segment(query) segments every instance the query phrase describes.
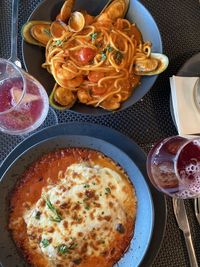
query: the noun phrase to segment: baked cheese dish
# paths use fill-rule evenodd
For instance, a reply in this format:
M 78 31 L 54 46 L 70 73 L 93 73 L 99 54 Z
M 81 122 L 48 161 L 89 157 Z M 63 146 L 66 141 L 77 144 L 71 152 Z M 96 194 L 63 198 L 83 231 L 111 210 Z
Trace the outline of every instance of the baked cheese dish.
M 31 266 L 44 267 L 111 267 L 120 259 L 128 248 L 133 235 L 136 212 L 136 198 L 134 188 L 124 170 L 111 159 L 101 153 L 94 150 L 78 148 L 68 148 L 55 151 L 45 155 L 29 167 L 22 177 L 12 193 L 10 204 L 11 210 L 9 220 L 9 226 L 14 240 Z

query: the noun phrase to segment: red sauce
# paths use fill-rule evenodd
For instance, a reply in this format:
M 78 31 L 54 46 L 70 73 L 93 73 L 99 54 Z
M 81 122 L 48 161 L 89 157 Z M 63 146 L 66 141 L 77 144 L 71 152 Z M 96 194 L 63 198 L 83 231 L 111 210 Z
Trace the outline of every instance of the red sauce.
M 34 249 L 30 247 L 28 236 L 27 237 L 26 225 L 23 219 L 23 215 L 27 208 L 22 204 L 28 202 L 30 207 L 31 205 L 36 203 L 41 196 L 42 188 L 46 186 L 50 183 L 57 183 L 60 171 L 65 172 L 67 167 L 72 164 L 88 161 L 94 162 L 102 166 L 108 167 L 116 171 L 118 168 L 115 163 L 104 157 L 99 152 L 85 149 L 74 149 L 70 148 L 68 149 L 64 149 L 44 155 L 43 157 L 30 166 L 21 178 L 11 196 L 10 207 L 11 205 L 10 220 L 10 227 L 12 234 L 17 246 L 21 248 L 24 255 L 33 266 L 44 267 L 48 266 L 48 260 Z M 113 262 L 120 258 L 122 254 L 127 247 L 132 237 L 133 229 L 133 218 L 131 217 L 127 224 L 127 234 L 124 236 L 116 234 L 116 239 L 114 244 L 113 242 L 113 247 L 117 247 L 119 242 L 120 245 L 113 255 L 108 254 L 105 259 L 104 255 L 96 257 L 83 258 L 80 265 L 82 267 L 92 267 L 90 266 L 100 267 L 104 266 L 109 267 L 113 266 Z M 135 208 L 131 200 L 130 203 L 126 203 L 127 209 L 130 211 L 131 215 L 135 214 Z M 95 198 L 95 194 L 88 190 L 87 195 L 92 198 Z M 128 195 L 132 195 L 133 186 L 127 186 L 129 189 Z M 12 225 L 12 223 L 19 219 L 21 220 L 16 224 Z M 109 221 L 110 217 L 105 217 L 104 220 Z M 66 221 L 65 228 L 69 227 Z M 52 228 L 47 230 L 51 232 Z M 124 175 L 122 170 L 121 176 Z

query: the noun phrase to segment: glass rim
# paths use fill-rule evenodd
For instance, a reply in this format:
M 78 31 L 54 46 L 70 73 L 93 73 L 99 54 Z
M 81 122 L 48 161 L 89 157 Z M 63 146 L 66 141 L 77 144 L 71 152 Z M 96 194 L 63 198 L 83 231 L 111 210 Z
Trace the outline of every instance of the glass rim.
M 0 115 L 6 114 L 13 111 L 16 107 L 20 105 L 23 99 L 26 92 L 26 80 L 23 73 L 23 69 L 20 69 L 17 65 L 10 61 L 6 59 L 0 58 L 0 62 L 2 62 L 2 61 L 7 64 L 10 64 L 20 75 L 22 79 L 23 83 L 22 96 L 21 94 L 20 98 L 17 103 L 10 108 L 6 110 L 1 112 L 0 110 Z M 9 81 L 9 78 L 8 79 Z

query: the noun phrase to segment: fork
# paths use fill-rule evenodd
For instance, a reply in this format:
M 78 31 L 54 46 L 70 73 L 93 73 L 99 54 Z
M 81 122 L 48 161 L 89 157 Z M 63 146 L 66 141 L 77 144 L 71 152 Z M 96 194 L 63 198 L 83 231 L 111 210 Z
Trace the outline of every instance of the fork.
M 200 196 L 199 198 L 195 198 L 194 200 L 194 204 L 195 214 L 198 222 L 200 225 Z
M 19 67 L 21 68 L 22 66 L 20 59 L 17 56 L 17 43 L 18 25 L 18 10 L 19 0 L 13 0 L 12 3 L 12 16 L 11 33 L 11 55 L 9 59 L 9 60 L 15 64 Z

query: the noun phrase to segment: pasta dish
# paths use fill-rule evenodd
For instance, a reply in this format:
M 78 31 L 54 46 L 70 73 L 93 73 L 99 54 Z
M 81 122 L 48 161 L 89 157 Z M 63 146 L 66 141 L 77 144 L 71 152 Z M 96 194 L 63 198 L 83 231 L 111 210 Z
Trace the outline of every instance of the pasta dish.
M 145 59 L 150 55 L 151 48 L 150 43 L 142 43 L 140 34 L 137 28 L 127 20 L 118 18 L 116 22 L 111 21 L 103 22 L 99 21 L 87 26 L 79 33 L 72 33 L 67 31 L 63 34 L 62 39 L 57 40 L 52 39 L 48 42 L 46 50 L 46 61 L 43 65 L 51 72 L 58 85 L 64 88 L 71 90 L 74 95 L 77 96 L 79 101 L 86 104 L 96 106 L 100 106 L 106 109 L 115 109 L 119 108 L 121 102 L 125 101 L 131 94 L 134 87 L 137 86 L 140 80 L 140 76 L 134 74 L 133 66 L 135 61 Z
M 53 76 L 56 82 L 53 92 L 52 100 L 58 105 L 63 107 L 70 108 L 77 100 L 82 103 L 96 107 L 101 107 L 108 110 L 115 110 L 120 108 L 121 103 L 127 100 L 131 95 L 135 87 L 139 84 L 141 75 L 150 75 L 154 74 L 162 69 L 162 60 L 152 56 L 151 49 L 151 42 L 143 42 L 141 33 L 136 25 L 123 18 L 127 7 L 126 6 L 127 1 L 123 0 L 115 0 L 99 15 L 95 17 L 91 16 L 85 11 L 75 12 L 67 14 L 67 11 L 74 1 L 67 0 L 64 4 L 55 21 L 48 25 L 37 24 L 32 26 L 31 31 L 33 37 L 43 43 L 46 48 L 46 61 L 42 66 L 48 70 Z M 43 32 L 42 39 L 37 32 Z

